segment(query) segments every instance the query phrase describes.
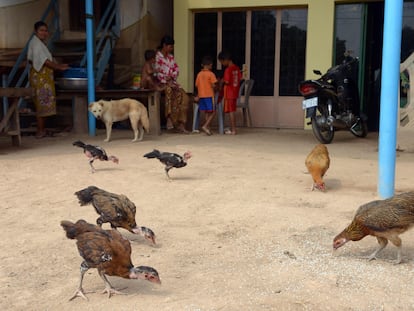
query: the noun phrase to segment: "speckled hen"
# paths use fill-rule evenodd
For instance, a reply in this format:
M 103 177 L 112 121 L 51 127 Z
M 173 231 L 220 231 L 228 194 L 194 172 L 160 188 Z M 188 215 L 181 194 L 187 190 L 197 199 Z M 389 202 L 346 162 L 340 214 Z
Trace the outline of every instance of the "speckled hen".
M 104 223 L 109 223 L 113 229 L 119 228 L 123 228 L 135 234 L 139 234 L 152 243 L 155 244 L 155 235 L 153 231 L 147 227 L 137 226 L 135 218 L 136 214 L 136 205 L 124 195 L 120 194 L 120 195 L 109 192 L 94 186 L 90 186 L 75 192 L 81 206 L 92 204 L 99 216 L 96 221 L 100 227 Z
M 333 244 L 333 248 L 337 249 L 349 241 L 358 241 L 368 235 L 374 236 L 378 239 L 379 247 L 367 258 L 370 260 L 376 259 L 377 254 L 386 247 L 389 239 L 397 248 L 397 258 L 396 263 L 401 263 L 401 254 L 402 242 L 399 235 L 411 228 L 414 224 L 414 191 L 400 194 L 385 200 L 376 200 L 363 205 L 359 207 L 350 225 L 334 238 Z
M 108 294 L 108 299 L 113 294 L 125 294 L 114 289 L 105 275 L 116 276 L 129 279 L 143 279 L 155 283 L 161 284 L 158 272 L 153 267 L 143 266 L 134 267 L 131 260 L 131 247 L 129 241 L 122 237 L 122 236 L 117 230 L 104 230 L 97 226 L 90 224 L 83 220 L 79 220 L 75 223 L 68 221 L 62 221 L 61 224 L 68 238 L 77 240 L 77 247 L 80 255 L 84 260 L 80 266 L 80 280 L 78 288 L 70 299 L 71 300 L 77 297 L 81 297 L 87 300 L 82 286 L 84 274 L 91 268 L 96 268 L 105 285 L 103 292 Z

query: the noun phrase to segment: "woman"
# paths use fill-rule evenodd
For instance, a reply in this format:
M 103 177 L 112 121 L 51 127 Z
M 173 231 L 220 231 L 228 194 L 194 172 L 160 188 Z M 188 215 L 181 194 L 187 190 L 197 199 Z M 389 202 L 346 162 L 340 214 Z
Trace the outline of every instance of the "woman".
M 29 76 L 30 85 L 34 89 L 35 93 L 33 98 L 36 109 L 37 129 L 36 138 L 44 138 L 47 134 L 45 128 L 45 117 L 51 116 L 56 114 L 56 100 L 53 70 L 65 70 L 70 67 L 66 64 L 59 64 L 54 62 L 51 54 L 47 47 L 46 42 L 49 34 L 47 24 L 42 21 L 39 21 L 34 24 L 34 35 L 29 44 L 28 53 L 27 57 L 31 66 Z
M 160 45 L 156 54 L 155 70 L 158 81 L 161 87 L 165 89 L 166 104 L 165 113 L 167 120 L 167 129 L 171 129 L 175 128 L 179 133 L 190 133 L 184 128 L 187 120 L 187 115 L 188 101 L 183 99 L 186 95 L 177 82 L 177 78 L 179 73 L 179 68 L 172 53 L 174 48 L 174 41 L 172 37 L 168 36 L 164 36 L 161 41 Z

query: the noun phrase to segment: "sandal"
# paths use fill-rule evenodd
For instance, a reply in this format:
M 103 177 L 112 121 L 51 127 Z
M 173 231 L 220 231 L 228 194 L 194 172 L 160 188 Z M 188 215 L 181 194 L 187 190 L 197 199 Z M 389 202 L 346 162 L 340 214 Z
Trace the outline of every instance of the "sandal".
M 190 134 L 190 132 L 183 128 L 177 128 L 174 130 L 178 133 L 185 134 Z
M 189 134 L 190 132 L 186 130 L 183 124 L 180 124 L 176 129 L 177 132 L 180 133 L 185 134 Z
M 236 132 L 234 132 L 230 130 L 226 130 L 224 133 L 224 134 L 229 135 L 236 135 Z
M 174 129 L 173 123 L 172 123 L 171 119 L 168 118 L 167 121 L 167 125 L 166 123 L 167 130 L 171 130 Z
M 48 136 L 48 134 L 45 130 L 44 132 L 37 133 L 35 136 L 36 139 L 40 139 Z
M 206 127 L 202 127 L 202 130 L 206 135 L 211 136 L 212 135 L 211 131 L 207 128 Z

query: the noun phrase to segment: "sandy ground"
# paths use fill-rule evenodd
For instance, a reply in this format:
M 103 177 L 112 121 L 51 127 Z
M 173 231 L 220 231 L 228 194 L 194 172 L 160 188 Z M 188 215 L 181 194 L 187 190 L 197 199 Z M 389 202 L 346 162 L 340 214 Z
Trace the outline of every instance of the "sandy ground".
M 101 129 L 96 137 L 69 135 L 38 140 L 24 136 L 22 148 L 11 148 L 9 139 L 0 139 L 1 203 L 0 310 L 296 310 L 414 310 L 414 238 L 414 230 L 403 235 L 403 264 L 394 265 L 396 247 L 388 246 L 378 260 L 369 262 L 362 258 L 376 249 L 376 238 L 368 237 L 359 242 L 350 242 L 333 254 L 332 240 L 350 221 L 358 206 L 377 198 L 377 136 L 374 132 L 365 139 L 359 139 L 346 132 L 337 133 L 334 143 L 328 146 L 331 157 L 331 167 L 326 175 L 327 192 L 310 191 L 311 177 L 305 173 L 304 158 L 317 142 L 310 131 L 293 130 L 241 129 L 238 136 L 164 134 L 158 137 L 146 135 L 143 142 L 131 143 L 132 131 L 114 129 L 112 143 L 103 143 L 104 133 Z M 67 301 L 78 285 L 80 258 L 74 240 L 68 240 L 59 224 L 62 219 L 95 221 L 97 217 L 92 206 L 80 207 L 73 192 L 90 185 L 95 185 L 112 192 L 126 194 L 137 206 L 137 223 L 152 228 L 157 236 L 158 245 L 154 247 L 125 231 L 124 235 L 132 240 L 132 260 L 135 265 L 149 265 L 157 269 L 162 280 L 161 286 L 144 281 L 110 277 L 113 286 L 126 292 L 127 296 L 116 295 L 110 298 L 100 294 L 104 284 L 94 268 L 85 274 L 84 286 L 90 301 L 79 298 Z M 404 152 L 398 152 L 396 174 L 396 193 L 413 190 L 414 160 L 414 144 L 412 133 L 400 133 L 399 143 Z M 181 153 L 190 149 L 194 156 L 186 168 L 171 171 L 173 182 L 167 182 L 161 163 L 143 158 L 143 154 L 154 149 Z M 97 173 L 91 174 L 87 161 L 81 150 L 70 145 L 76 139 L 100 145 L 120 158 L 119 165 L 107 162 L 96 162 Z

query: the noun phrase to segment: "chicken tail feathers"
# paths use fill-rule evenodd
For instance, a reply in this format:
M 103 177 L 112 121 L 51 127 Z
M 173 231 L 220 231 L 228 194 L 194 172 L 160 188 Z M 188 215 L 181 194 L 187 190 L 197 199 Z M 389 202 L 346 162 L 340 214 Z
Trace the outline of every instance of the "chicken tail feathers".
M 145 154 L 144 157 L 149 158 L 147 159 L 155 158 L 159 158 L 161 156 L 161 152 L 159 150 L 155 149 L 153 151 Z
M 70 221 L 65 220 L 61 221 L 61 225 L 66 233 L 67 238 L 72 239 L 76 239 L 79 235 L 84 233 L 86 232 L 90 232 L 101 231 L 102 229 L 81 219 L 74 223 Z
M 72 146 L 73 145 L 81 148 L 84 148 L 86 146 L 84 142 L 83 144 L 83 142 L 78 140 L 78 141 L 73 142 Z
M 86 188 L 75 192 L 75 194 L 77 197 L 79 201 L 79 204 L 82 206 L 86 205 L 92 202 L 93 200 L 93 192 L 96 190 L 98 190 L 98 188 L 94 186 L 90 186 Z

